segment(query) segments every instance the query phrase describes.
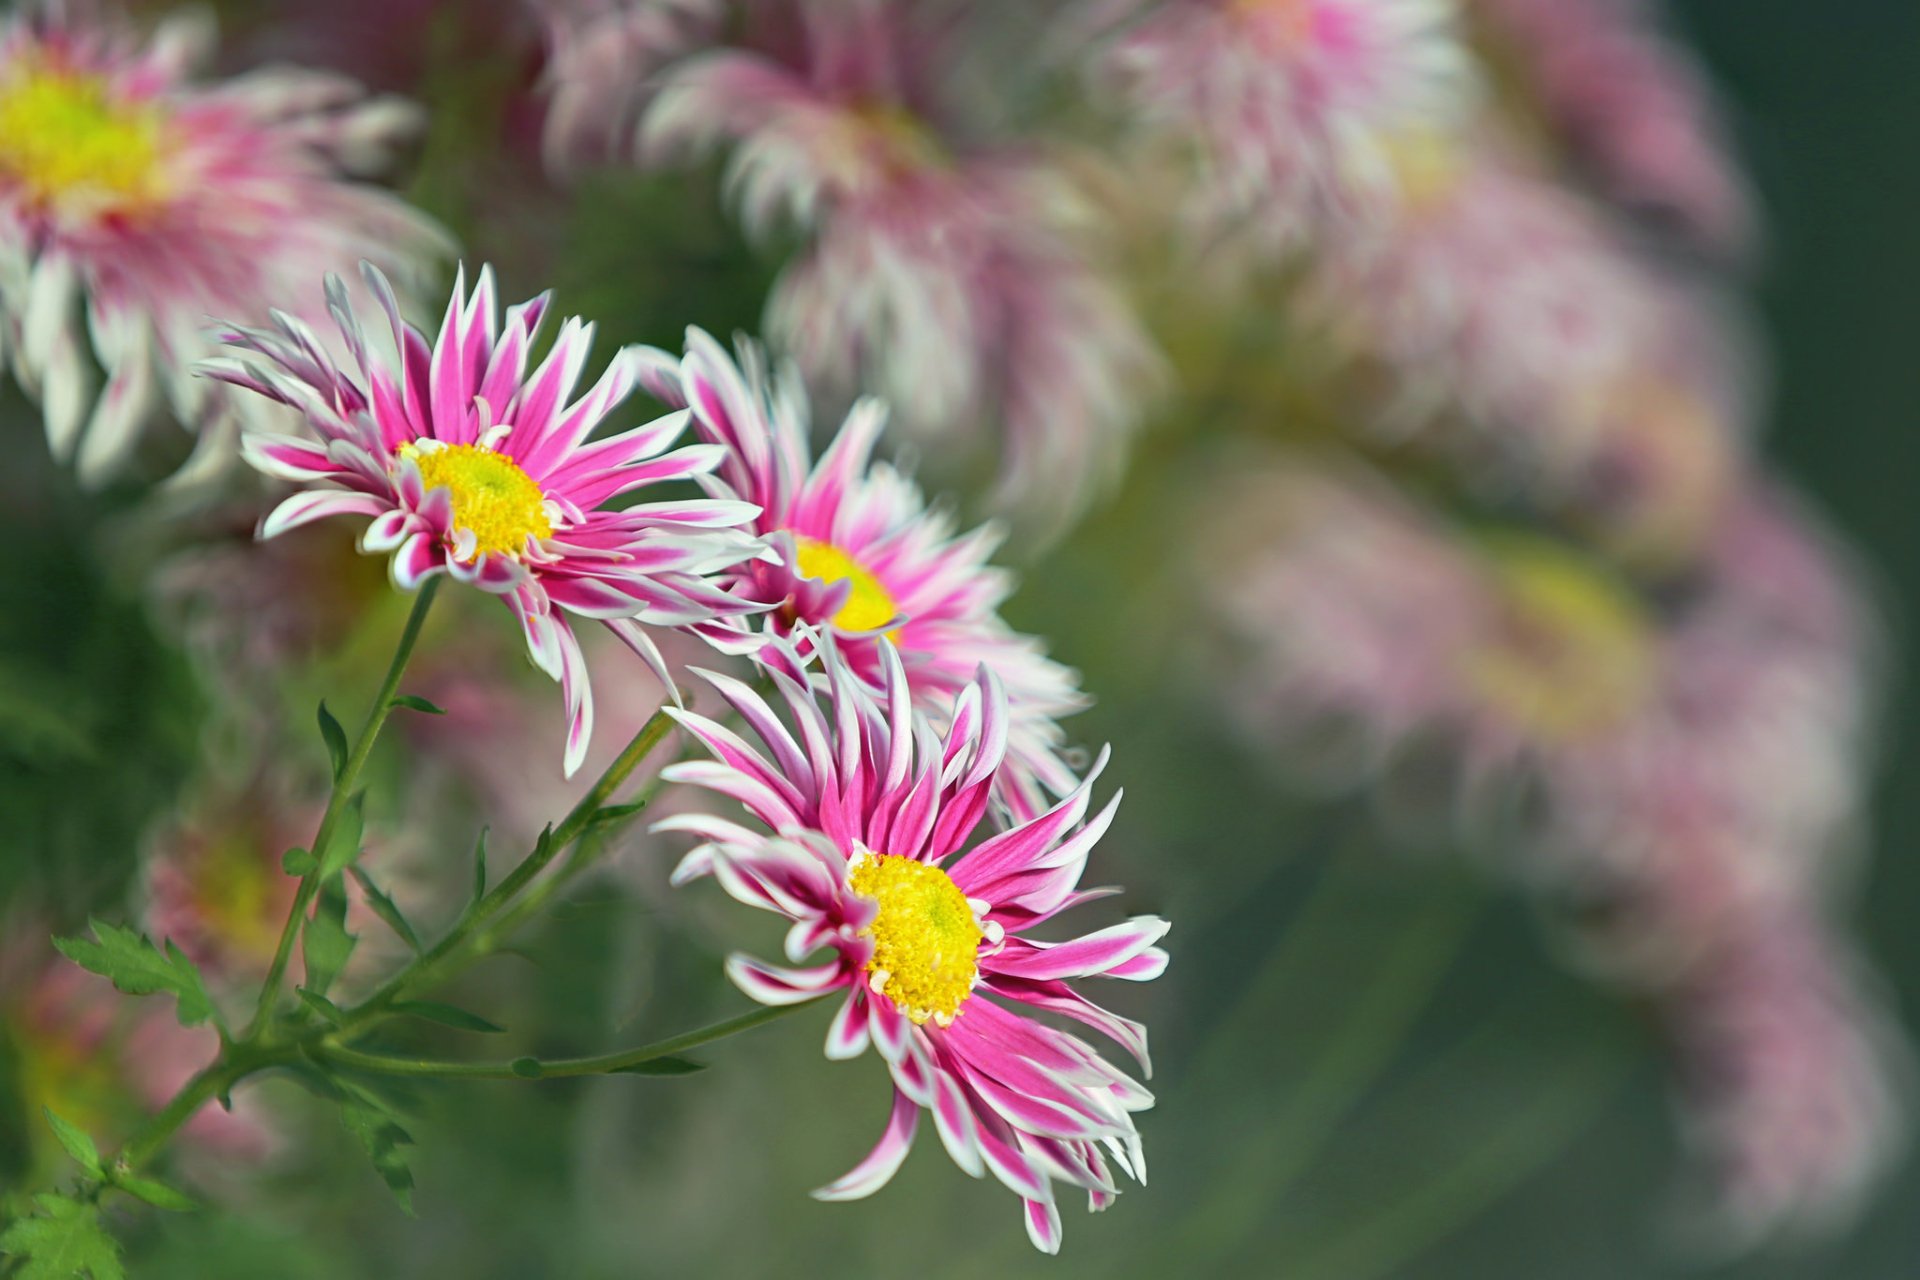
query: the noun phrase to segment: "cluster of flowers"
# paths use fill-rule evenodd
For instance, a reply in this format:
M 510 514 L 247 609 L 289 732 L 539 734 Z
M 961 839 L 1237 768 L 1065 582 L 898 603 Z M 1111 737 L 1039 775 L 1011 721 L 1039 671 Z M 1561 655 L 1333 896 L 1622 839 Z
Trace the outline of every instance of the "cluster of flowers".
M 734 721 L 676 717 L 714 757 L 668 776 L 739 801 L 760 825 L 684 815 L 662 825 L 701 840 L 678 871 L 792 920 L 786 968 L 737 957 L 728 970 L 754 999 L 786 1004 L 844 992 L 826 1047 L 837 1058 L 877 1047 L 897 1090 L 881 1145 L 824 1197 L 867 1194 L 892 1174 L 924 1109 L 956 1162 L 1016 1189 L 1036 1244 L 1058 1247 L 1053 1181 L 1086 1188 L 1096 1209 L 1143 1169 L 1132 1117 L 1149 1095 L 1079 1040 L 1021 1011 L 1076 1018 L 1145 1061 L 1145 1031 L 1079 996 L 1069 979 L 1158 975 L 1164 922 L 1144 917 L 1061 944 L 1024 935 L 1091 896 L 1077 881 L 1105 825 L 1058 721 L 1084 705 L 1075 676 L 998 616 L 1010 588 L 991 528 L 965 533 L 874 451 L 888 406 L 908 431 L 953 442 L 998 423 L 1002 498 L 1067 519 L 1116 474 L 1169 369 L 1118 271 L 1130 248 L 1181 248 L 1171 316 L 1253 319 L 1315 358 L 1260 371 L 1336 421 L 1336 449 L 1277 451 L 1211 497 L 1198 579 L 1232 662 L 1206 664 L 1255 739 L 1340 784 L 1374 789 L 1386 813 L 1512 851 L 1504 863 L 1566 912 L 1582 957 L 1660 1003 L 1685 1059 L 1692 1119 L 1731 1223 L 1750 1237 L 1838 1215 L 1883 1165 L 1897 1126 L 1888 1031 L 1840 936 L 1830 868 L 1857 827 L 1875 628 L 1839 558 L 1752 457 L 1742 342 L 1716 285 L 1674 265 L 1738 261 L 1754 222 L 1697 79 L 1635 4 L 1573 0 L 1121 0 L 1033 14 L 1012 6 L 841 0 L 549 0 L 545 155 L 555 171 L 614 156 L 652 167 L 728 150 L 726 183 L 751 236 L 799 244 L 767 303 L 766 326 L 798 370 L 692 331 L 682 354 L 629 346 L 579 395 L 594 329 L 569 319 L 537 362 L 546 296 L 500 311 L 491 272 L 458 283 L 435 336 L 405 322 L 449 241 L 430 220 L 362 182 L 418 124 L 412 111 L 329 74 L 275 69 L 208 86 L 187 74 L 205 31 L 176 21 L 142 44 L 77 2 L 31 5 L 0 28 L 0 337 L 21 387 L 41 402 L 51 448 L 93 483 L 126 467 L 161 410 L 198 434 L 193 477 L 237 457 L 293 489 L 261 523 L 270 538 L 346 515 L 405 590 L 442 574 L 504 601 L 565 702 L 564 773 L 583 767 L 610 699 L 672 695 L 688 651 L 702 646 L 756 675 L 706 674 Z M 225 665 L 269 667 L 344 611 L 303 609 L 281 580 L 306 552 L 264 549 L 187 565 L 183 595 L 215 585 L 244 623 L 197 633 Z M 169 861 L 224 871 L 151 880 L 154 929 L 190 941 L 196 920 L 260 908 L 200 892 L 253 880 L 176 838 Z M 1076 96 L 1094 104 L 1040 145 L 1019 110 Z M 814 456 L 808 388 L 852 404 L 831 444 Z M 599 434 L 637 389 L 668 407 L 655 422 Z M 438 674 L 500 720 L 456 654 Z M 605 675 L 626 645 L 659 682 Z M 706 496 L 641 497 L 678 481 Z M 1409 474 L 1448 500 L 1416 501 Z
M 50 4 L 9 20 L 0 57 L 0 212 L 8 221 L 1 295 L 21 384 L 42 396 L 56 453 L 71 453 L 87 393 L 70 312 L 84 305 L 108 386 L 79 447 L 82 477 L 103 478 L 128 459 L 157 381 L 212 456 L 234 455 L 291 489 L 259 524 L 264 540 L 337 516 L 364 518 L 359 544 L 408 592 L 441 575 L 501 600 L 520 624 L 532 663 L 559 683 L 566 709 L 563 773 L 579 770 L 594 739 L 595 698 L 579 621 L 593 620 L 645 661 L 615 678 L 673 694 L 684 677 L 655 636 L 745 661 L 773 702 L 735 676 L 701 670 L 759 745 L 720 721 L 678 710 L 674 718 L 713 758 L 673 766 L 664 777 L 738 801 L 761 826 L 684 813 L 659 825 L 699 837 L 675 879 L 713 878 L 736 898 L 793 920 L 785 952 L 794 969 L 735 956 L 728 973 L 756 1001 L 785 1005 L 839 993 L 826 1048 L 835 1059 L 877 1048 L 895 1083 L 891 1117 L 873 1154 L 818 1195 L 843 1200 L 876 1191 L 901 1162 L 923 1110 L 958 1165 L 1016 1190 L 1037 1247 L 1060 1247 L 1056 1182 L 1084 1189 L 1097 1210 L 1146 1169 L 1134 1118 L 1152 1095 L 1076 1036 L 1027 1014 L 1060 1013 L 1105 1034 L 1147 1067 L 1145 1028 L 1091 1002 L 1070 984 L 1086 977 L 1150 980 L 1165 968 L 1164 920 L 1142 916 L 1062 942 L 1029 933 L 1103 892 L 1078 886 L 1115 803 L 1087 816 L 1102 759 L 1081 777 L 1057 720 L 1085 705 L 1075 675 L 998 616 L 1012 579 L 989 562 L 1001 536 L 990 526 L 963 533 L 904 475 L 873 456 L 887 410 L 863 399 L 816 459 L 802 384 L 743 341 L 736 355 L 695 329 L 683 355 L 627 346 L 581 391 L 595 326 L 569 318 L 536 363 L 549 297 L 501 309 L 491 269 L 460 279 L 434 336 L 401 318 L 445 238 L 429 221 L 348 177 L 410 124 L 410 115 L 330 76 L 280 71 L 204 88 L 184 78 L 191 31 L 171 24 L 142 46 L 111 25 Z M 146 888 L 149 925 L 217 974 L 266 968 L 293 888 L 261 855 L 283 842 L 248 827 L 299 807 L 259 791 L 162 834 Z M 223 634 L 278 660 L 274 585 L 201 559 L 184 567 L 201 587 L 210 571 L 261 611 Z M 1089 317 L 1110 309 L 1082 268 L 1043 245 L 1005 250 L 1056 273 Z M 608 435 L 601 428 L 642 387 L 670 408 L 664 416 Z M 36 1042 L 91 1052 L 55 1019 L 33 1014 Z M 706 496 L 644 494 L 679 481 Z M 202 333 L 206 311 L 243 320 Z M 340 274 L 361 259 L 354 291 Z M 363 328 L 367 299 L 383 323 Z
M 1741 1244 L 1843 1220 L 1901 1144 L 1899 1039 L 1838 924 L 1843 871 L 1861 831 L 1879 634 L 1854 574 L 1813 520 L 1753 456 L 1743 336 L 1705 265 L 1737 261 L 1752 239 L 1752 218 L 1697 77 L 1639 6 L 1595 0 L 1484 0 L 1455 14 L 1433 1 L 1302 0 L 1291 4 L 1164 4 L 1119 35 L 1111 64 L 1154 146 L 1176 143 L 1197 173 L 1181 215 L 1208 232 L 1199 249 L 1247 273 L 1262 263 L 1285 276 L 1261 302 L 1314 352 L 1287 406 L 1331 400 L 1335 431 L 1245 458 L 1209 489 L 1193 577 L 1203 582 L 1227 710 L 1305 784 L 1366 790 L 1390 827 L 1486 852 L 1547 905 L 1581 961 L 1657 1004 L 1677 1051 L 1687 1127 L 1722 1228 Z

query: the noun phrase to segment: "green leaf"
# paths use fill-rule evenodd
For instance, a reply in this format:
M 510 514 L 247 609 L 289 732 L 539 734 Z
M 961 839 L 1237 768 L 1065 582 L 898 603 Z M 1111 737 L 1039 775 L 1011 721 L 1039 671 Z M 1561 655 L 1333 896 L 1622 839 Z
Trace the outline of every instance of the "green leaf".
M 345 893 L 336 876 L 323 888 L 319 905 L 303 932 L 303 956 L 306 968 L 306 986 L 313 994 L 324 995 L 346 965 L 357 939 L 345 929 Z
M 364 792 L 356 794 L 340 809 L 328 835 L 325 848 L 317 851 L 318 872 L 323 878 L 335 876 L 355 861 L 359 854 L 364 832 Z
M 317 716 L 320 731 L 330 758 L 333 779 L 338 780 L 344 771 L 349 757 L 349 749 L 345 731 L 322 700 L 318 707 Z
M 331 1000 L 304 987 L 295 987 L 295 993 L 298 998 L 324 1020 L 333 1025 L 339 1025 L 345 1018 L 344 1012 Z
M 706 1064 L 682 1057 L 666 1056 L 620 1068 L 608 1074 L 626 1074 L 667 1077 L 690 1075 L 706 1069 Z
M 376 1171 L 392 1192 L 405 1212 L 413 1215 L 412 1194 L 414 1180 L 402 1148 L 413 1144 L 413 1139 L 391 1114 L 366 1099 L 347 1102 L 342 1108 L 342 1118 L 347 1128 L 361 1143 L 368 1153 Z
M 83 1276 L 95 1280 L 126 1280 L 117 1245 L 102 1223 L 98 1206 L 55 1194 L 42 1194 L 34 1197 L 35 1215 L 15 1220 L 0 1236 L 0 1254 L 21 1260 L 12 1280 L 74 1280 Z
M 102 1173 L 98 1149 L 93 1139 L 83 1130 L 63 1119 L 49 1107 L 43 1107 L 44 1114 L 57 1139 L 70 1156 L 88 1173 L 97 1177 Z
M 317 869 L 319 864 L 310 852 L 303 848 L 295 847 L 287 850 L 283 855 L 281 862 L 283 872 L 289 876 L 304 877 Z
M 358 866 L 350 867 L 350 872 L 375 914 L 419 956 L 424 949 L 415 931 L 389 896 L 382 892 L 366 873 Z
M 639 800 L 628 803 L 603 806 L 594 812 L 589 821 L 590 829 L 621 822 L 639 813 L 648 807 L 649 801 Z
M 394 698 L 390 706 L 396 709 L 409 709 L 426 714 L 437 715 L 446 715 L 446 710 L 419 695 L 403 694 Z
M 513 1060 L 510 1064 L 510 1070 L 517 1076 L 528 1079 L 540 1079 L 544 1073 L 543 1065 L 537 1058 L 529 1057 L 523 1057 Z
M 392 1007 L 394 1011 L 457 1029 L 488 1034 L 503 1033 L 505 1029 L 482 1017 L 452 1005 L 434 1001 L 405 1001 L 395 1003 Z
M 134 996 L 168 992 L 177 998 L 179 1022 L 187 1026 L 201 1025 L 214 1015 L 214 1007 L 196 966 L 170 941 L 163 952 L 143 936 L 128 928 L 91 921 L 95 941 L 78 938 L 56 939 L 54 944 L 61 953 L 89 971 L 108 978 L 120 991 Z
M 170 1212 L 193 1212 L 200 1206 L 189 1197 L 164 1183 L 127 1173 L 116 1173 L 111 1180 L 116 1187 L 157 1208 Z
M 474 887 L 473 898 L 476 903 L 485 895 L 488 881 L 486 848 L 488 828 L 483 826 L 477 840 L 474 858 Z

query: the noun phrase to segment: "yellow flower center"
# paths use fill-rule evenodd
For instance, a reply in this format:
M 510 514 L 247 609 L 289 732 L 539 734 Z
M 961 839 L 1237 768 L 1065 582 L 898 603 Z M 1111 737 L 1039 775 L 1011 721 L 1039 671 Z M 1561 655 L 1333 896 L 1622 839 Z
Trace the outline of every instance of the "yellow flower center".
M 239 954 L 265 962 L 270 960 L 275 950 L 289 895 L 283 888 L 293 883 L 267 858 L 258 834 L 251 831 L 227 837 L 195 871 L 194 901 L 213 931 Z
M 830 621 L 836 628 L 847 631 L 872 631 L 898 617 L 897 605 L 886 588 L 868 569 L 839 547 L 808 537 L 796 535 L 797 569 L 801 575 L 828 584 L 847 581 L 850 587 L 846 600 Z
M 1651 692 L 1656 671 L 1652 631 L 1636 600 L 1595 566 L 1552 544 L 1517 538 L 1491 543 L 1491 566 L 1501 598 L 1501 617 L 1488 642 L 1467 656 L 1466 675 L 1480 696 L 1534 738 L 1549 742 L 1565 741 L 1588 732 L 1605 729 L 1630 716 Z
M 940 867 L 895 855 L 867 855 L 860 855 L 848 869 L 852 892 L 875 901 L 879 909 L 869 929 L 875 949 L 867 968 L 875 988 L 890 998 L 899 1010 L 918 1025 L 932 1019 L 943 1026 L 951 1023 L 971 991 L 977 972 L 977 953 L 984 934 L 965 895 Z
M 15 180 L 35 202 L 76 204 L 99 212 L 121 211 L 153 199 L 158 191 L 161 113 L 149 106 L 114 99 L 101 78 L 31 65 L 0 82 L 0 172 Z
M 1462 153 L 1456 142 L 1443 131 L 1430 126 L 1416 126 L 1399 132 L 1385 140 L 1386 157 L 1393 174 L 1403 206 L 1412 214 L 1421 215 L 1437 209 L 1444 204 L 1463 178 L 1465 168 Z
M 463 444 L 429 449 L 409 444 L 401 452 L 414 460 L 428 489 L 445 487 L 450 493 L 454 526 L 471 531 L 476 541 L 476 554 L 522 555 L 528 538 L 546 538 L 553 532 L 541 489 L 512 459 L 479 445 Z

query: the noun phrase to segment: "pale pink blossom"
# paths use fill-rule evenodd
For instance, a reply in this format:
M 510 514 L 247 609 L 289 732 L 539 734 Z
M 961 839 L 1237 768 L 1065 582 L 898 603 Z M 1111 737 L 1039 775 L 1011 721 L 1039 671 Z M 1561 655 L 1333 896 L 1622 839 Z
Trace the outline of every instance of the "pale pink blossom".
M 193 376 L 194 364 L 211 350 L 202 330 L 214 313 L 262 323 L 271 307 L 313 296 L 321 276 L 367 258 L 393 271 L 407 289 L 449 248 L 445 232 L 396 197 L 356 179 L 385 167 L 393 150 L 417 129 L 418 113 L 398 100 L 366 97 L 353 81 L 333 73 L 281 67 L 205 84 L 190 75 L 210 46 L 211 30 L 198 20 L 174 17 L 144 42 L 96 6 L 34 1 L 0 21 L 0 336 L 21 386 L 41 404 L 52 452 L 75 461 L 83 482 L 102 482 L 127 464 L 148 421 L 165 413 L 199 437 L 198 472 L 229 460 L 238 427 L 262 420 L 270 406 Z M 94 364 L 108 377 L 95 395 Z

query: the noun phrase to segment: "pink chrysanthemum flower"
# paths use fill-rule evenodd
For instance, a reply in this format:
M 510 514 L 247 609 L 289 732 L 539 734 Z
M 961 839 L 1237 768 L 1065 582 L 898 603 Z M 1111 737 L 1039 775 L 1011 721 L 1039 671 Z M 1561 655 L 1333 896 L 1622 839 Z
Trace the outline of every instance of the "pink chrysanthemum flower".
M 143 45 L 115 23 L 82 17 L 90 6 L 28 3 L 0 22 L 0 328 L 18 380 L 42 405 L 54 455 L 75 458 L 83 481 L 103 481 L 126 461 L 144 424 L 163 408 L 201 438 L 199 461 L 208 468 L 230 457 L 235 428 L 269 407 L 192 376 L 193 364 L 210 351 L 202 330 L 210 313 L 263 322 L 274 299 L 306 295 L 320 275 L 371 258 L 410 283 L 423 262 L 448 252 L 447 237 L 435 224 L 391 195 L 351 179 L 384 166 L 389 151 L 416 128 L 417 113 L 397 100 L 364 97 L 355 83 L 330 73 L 280 68 L 202 86 L 187 78 L 211 34 L 195 21 L 172 19 Z M 92 394 L 94 362 L 108 375 L 103 392 Z
M 905 665 L 916 706 L 940 724 L 984 664 L 1008 691 L 1008 762 L 999 774 L 1003 800 L 1023 819 L 1078 786 L 1057 720 L 1087 706 L 1074 672 L 1048 658 L 1038 640 L 1012 631 L 997 612 L 1013 587 L 1010 574 L 989 564 L 1002 534 L 991 525 L 955 537 L 951 515 L 929 508 L 915 482 L 870 455 L 883 425 L 884 408 L 872 399 L 858 403 L 823 456 L 812 458 L 806 395 L 795 377 L 774 378 L 757 347 L 741 342 L 739 363 L 703 331 L 691 330 L 683 362 L 657 352 L 647 378 L 664 402 L 691 407 L 696 432 L 726 450 L 711 487 L 760 509 L 752 528 L 779 549 L 780 561 L 750 561 L 732 576 L 733 590 L 768 609 L 766 626 L 776 633 L 832 632 L 846 663 L 872 691 L 882 688 L 882 635 L 891 639 Z
M 1664 37 L 1654 7 L 1640 0 L 1470 0 L 1483 29 L 1498 42 L 1580 169 L 1611 198 L 1677 227 L 1699 242 L 1723 252 L 1739 251 L 1752 241 L 1755 221 L 1749 192 L 1729 157 L 1723 129 L 1702 74 L 1678 45 Z
M 904 5 L 862 2 L 801 6 L 802 39 L 775 54 L 726 49 L 689 58 L 667 72 L 644 122 L 644 143 L 653 155 L 698 153 L 733 144 L 728 176 L 749 232 L 764 238 L 784 219 L 808 237 L 808 246 L 777 282 L 766 311 L 769 332 L 819 384 L 843 393 L 862 387 L 879 391 L 911 432 L 947 436 L 998 421 L 1004 428 L 1001 497 L 1058 524 L 1119 471 L 1129 438 L 1163 378 L 1163 365 L 1126 297 L 1088 251 L 1097 220 L 1063 169 L 1028 150 L 960 145 L 945 129 L 939 98 L 958 54 Z
M 976 1177 L 987 1170 L 1023 1198 L 1028 1232 L 1036 1247 L 1055 1253 L 1061 1240 L 1053 1181 L 1084 1187 L 1097 1211 L 1118 1193 L 1108 1160 L 1143 1180 L 1143 1153 L 1131 1114 L 1151 1105 L 1151 1095 L 1077 1038 L 1026 1014 L 1040 1010 L 1082 1021 L 1123 1046 L 1147 1069 L 1145 1028 L 1096 1006 L 1073 989 L 1068 980 L 1099 976 L 1142 981 L 1164 971 L 1166 921 L 1143 916 L 1066 942 L 1041 942 L 1022 935 L 1100 892 L 1077 889 L 1088 854 L 1108 825 L 1119 797 L 1084 825 L 1092 779 L 1049 812 L 968 847 L 1003 763 L 1008 728 L 1005 694 L 987 671 L 960 696 L 944 738 L 911 708 L 905 672 L 889 646 L 882 649 L 886 695 L 874 701 L 840 661 L 829 640 L 823 654 L 832 704 L 777 670 L 772 675 L 798 729 L 790 733 L 758 695 L 728 676 L 707 677 L 761 739 L 771 760 L 716 721 L 685 713 L 677 717 L 717 759 L 671 766 L 666 775 L 738 799 L 769 829 L 762 833 L 716 817 L 689 814 L 658 824 L 705 838 L 676 871 L 676 883 L 711 873 L 736 899 L 792 919 L 785 952 L 796 963 L 825 948 L 826 961 L 794 970 L 736 954 L 727 972 L 753 998 L 777 1006 L 840 993 L 825 1050 L 832 1059 L 852 1058 L 872 1044 L 887 1062 L 896 1091 L 891 1118 L 877 1147 L 846 1176 L 814 1193 L 823 1200 L 862 1197 L 882 1187 L 903 1161 L 924 1108 L 956 1163 Z
M 593 708 L 585 661 L 567 614 L 601 619 L 671 683 L 645 626 L 687 627 L 740 615 L 753 605 L 716 587 L 707 577 L 762 551 L 739 527 L 755 514 L 745 502 L 698 498 L 612 507 L 614 500 L 661 482 L 689 479 L 711 470 L 724 451 L 706 444 L 666 451 L 686 428 L 684 411 L 596 441 L 587 438 L 631 392 L 643 357 L 636 347 L 619 351 L 593 389 L 568 404 L 591 347 L 593 327 L 568 319 L 544 362 L 529 375 L 528 356 L 549 302 L 546 294 L 509 309 L 501 325 L 491 271 L 484 269 L 470 298 L 461 275 L 436 342 L 402 322 L 386 279 L 370 267 L 365 278 L 386 313 L 399 364 L 374 355 L 336 277 L 328 280 L 329 305 L 355 369 L 337 366 L 305 325 L 281 315 L 273 330 L 233 329 L 225 339 L 248 356 L 207 362 L 209 374 L 293 407 L 305 415 L 314 437 L 249 433 L 242 452 L 258 470 L 304 486 L 263 521 L 262 538 L 338 514 L 372 517 L 360 541 L 367 553 L 392 553 L 391 576 L 406 591 L 439 572 L 501 597 L 522 624 L 534 663 L 562 683 L 569 725 L 563 761 L 570 776 L 583 760 L 591 733 Z
M 1457 37 L 1450 0 L 1173 0 L 1152 7 L 1116 40 L 1102 68 L 1150 134 L 1195 149 L 1201 170 L 1186 203 L 1194 230 L 1208 240 L 1239 232 L 1267 251 L 1292 248 L 1332 219 L 1366 215 L 1394 202 L 1397 176 L 1389 154 L 1404 135 L 1415 132 L 1450 133 L 1464 118 L 1472 95 L 1470 62 Z

